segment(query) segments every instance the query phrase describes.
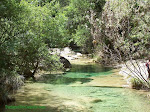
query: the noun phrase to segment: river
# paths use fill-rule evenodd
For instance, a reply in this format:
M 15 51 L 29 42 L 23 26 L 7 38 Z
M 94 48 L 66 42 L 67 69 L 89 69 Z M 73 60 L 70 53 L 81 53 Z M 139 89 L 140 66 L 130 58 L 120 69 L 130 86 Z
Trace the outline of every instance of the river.
M 83 62 L 83 63 L 72 62 L 72 69 L 64 74 L 44 74 L 36 83 L 28 82 L 19 90 L 15 96 L 16 102 L 11 103 L 7 106 L 45 106 L 45 109 L 26 109 L 28 108 L 20 109 L 19 108 L 13 109 L 5 109 L 2 111 L 9 112 L 150 112 L 150 103 L 147 97 L 145 97 L 145 92 L 141 92 L 127 88 L 123 88 L 122 85 L 126 84 L 122 76 L 119 75 L 117 70 L 112 69 L 107 67 L 103 67 L 97 64 L 90 63 L 86 63 L 82 60 L 77 60 Z

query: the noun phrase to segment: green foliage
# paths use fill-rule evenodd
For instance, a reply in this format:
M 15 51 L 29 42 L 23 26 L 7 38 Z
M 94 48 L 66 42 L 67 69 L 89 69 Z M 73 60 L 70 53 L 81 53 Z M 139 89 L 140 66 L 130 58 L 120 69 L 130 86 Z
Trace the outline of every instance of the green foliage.
M 78 26 L 77 30 L 76 28 L 76 32 L 77 33 L 73 34 L 73 39 L 75 42 L 75 44 L 76 42 L 78 46 L 84 46 L 82 45 L 86 44 L 87 39 L 89 39 L 90 34 L 88 30 L 85 26 Z
M 17 17 L 17 14 L 22 11 L 22 6 L 21 8 L 19 4 L 20 0 L 3 0 L 1 1 L 0 2 L 0 17 Z
M 143 88 L 147 86 L 143 85 L 145 84 L 143 83 L 138 79 L 136 78 L 132 78 L 131 83 L 131 87 L 134 89 L 138 89 L 138 90 Z
M 92 32 L 94 24 L 94 23 L 91 18 L 93 18 L 95 20 L 99 17 L 102 11 L 102 8 L 105 2 L 105 0 L 96 0 L 98 1 L 92 0 L 70 0 L 70 4 L 66 7 L 65 6 L 66 13 L 64 14 L 68 17 L 67 28 L 71 38 L 71 41 L 74 41 L 77 45 L 81 46 L 84 50 L 91 49 L 92 49 L 92 41 L 91 37 L 93 36 Z M 92 52 L 92 51 L 93 50 L 89 51 Z M 94 11 L 94 15 L 93 13 Z
M 98 46 L 99 48 L 97 52 L 103 59 L 106 63 L 114 62 L 118 62 L 131 58 L 140 58 L 148 55 L 150 47 L 149 46 L 150 38 L 150 34 L 149 30 L 150 26 L 149 20 L 150 16 L 149 11 L 150 13 L 149 7 L 150 2 L 147 0 L 144 1 L 142 0 L 135 1 L 137 0 L 130 1 L 128 0 L 117 1 L 111 0 L 107 0 L 103 10 L 102 15 L 99 19 L 99 27 L 100 31 L 94 33 L 96 33 L 97 39 L 96 39 L 99 43 L 100 47 Z M 123 7 L 125 8 L 120 8 Z
M 60 11 L 58 15 L 58 11 L 54 10 L 59 8 L 59 4 L 49 3 L 48 4 L 41 7 L 42 6 L 37 6 L 24 0 L 20 1 L 12 0 L 8 1 L 6 0 L 2 2 L 1 1 L 0 8 L 5 12 L 0 14 L 0 20 L 0 74 L 0 81 L 1 83 L 0 88 L 2 95 L 0 98 L 0 101 L 6 101 L 8 94 L 6 93 L 11 93 L 9 92 L 15 90 L 18 88 L 22 85 L 22 79 L 20 75 L 24 75 L 25 72 L 31 71 L 35 71 L 37 65 L 41 65 L 44 70 L 49 70 L 60 69 L 62 66 L 59 61 L 59 57 L 50 54 L 49 50 L 48 49 L 48 44 L 50 47 L 63 46 L 65 45 L 63 44 L 68 42 L 67 38 L 66 31 L 63 27 L 66 18 L 65 17 Z M 47 44 L 46 39 L 49 39 L 48 43 Z M 55 17 L 52 16 L 55 14 Z M 63 37 L 66 36 L 65 38 Z

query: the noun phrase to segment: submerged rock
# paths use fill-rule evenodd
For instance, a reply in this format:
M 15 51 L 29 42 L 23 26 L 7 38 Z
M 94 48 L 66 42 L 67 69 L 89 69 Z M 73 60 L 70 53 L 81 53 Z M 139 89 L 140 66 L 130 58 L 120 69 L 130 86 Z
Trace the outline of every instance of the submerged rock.
M 91 102 L 94 103 L 102 102 L 102 100 L 100 99 L 96 99 Z

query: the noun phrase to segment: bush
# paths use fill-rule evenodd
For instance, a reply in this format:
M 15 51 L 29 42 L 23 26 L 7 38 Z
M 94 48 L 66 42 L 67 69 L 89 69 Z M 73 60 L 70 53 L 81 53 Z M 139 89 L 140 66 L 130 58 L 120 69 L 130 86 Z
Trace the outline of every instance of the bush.
M 5 104 L 12 100 L 10 97 L 11 93 L 12 94 L 24 84 L 24 78 L 18 74 L 17 73 L 16 71 L 10 71 L 5 69 L 1 69 L 0 74 L 0 102 L 1 104 Z
M 136 90 L 143 89 L 147 88 L 142 81 L 136 78 L 132 78 L 131 81 L 131 87 L 134 89 L 138 89 Z

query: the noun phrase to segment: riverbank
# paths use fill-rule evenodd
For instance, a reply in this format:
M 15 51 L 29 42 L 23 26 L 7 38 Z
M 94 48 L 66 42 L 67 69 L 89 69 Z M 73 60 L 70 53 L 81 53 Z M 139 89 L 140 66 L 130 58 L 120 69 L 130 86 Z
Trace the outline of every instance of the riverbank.
M 145 62 L 145 60 L 137 60 L 136 63 L 134 59 L 133 62 L 126 62 L 126 66 L 125 64 L 121 64 L 113 67 L 115 68 L 112 70 L 112 74 L 107 76 L 96 76 L 90 77 L 91 81 L 84 84 L 81 84 L 80 80 L 78 83 L 78 81 L 70 85 L 73 86 L 86 86 L 103 87 L 110 87 L 127 88 L 131 89 L 132 88 L 131 79 L 135 77 L 133 73 L 127 68 L 127 66 L 131 68 L 132 71 L 136 72 L 141 71 L 141 74 L 144 74 L 143 76 L 146 80 L 147 76 L 148 75 L 143 73 L 146 73 Z M 87 55 L 84 55 L 80 53 L 76 53 L 72 51 L 68 48 L 65 48 L 60 54 L 70 61 L 72 63 L 70 64 L 87 65 L 94 65 L 95 63 L 94 59 L 87 57 Z M 150 99 L 150 93 L 147 89 L 145 89 L 140 90 L 132 90 L 130 91 L 134 91 L 146 98 Z M 136 65 L 133 66 L 132 63 L 135 63 L 139 65 L 138 66 Z M 99 66 L 101 66 L 100 63 Z M 140 68 L 137 67 L 140 66 Z M 61 75 L 61 72 L 60 73 Z

